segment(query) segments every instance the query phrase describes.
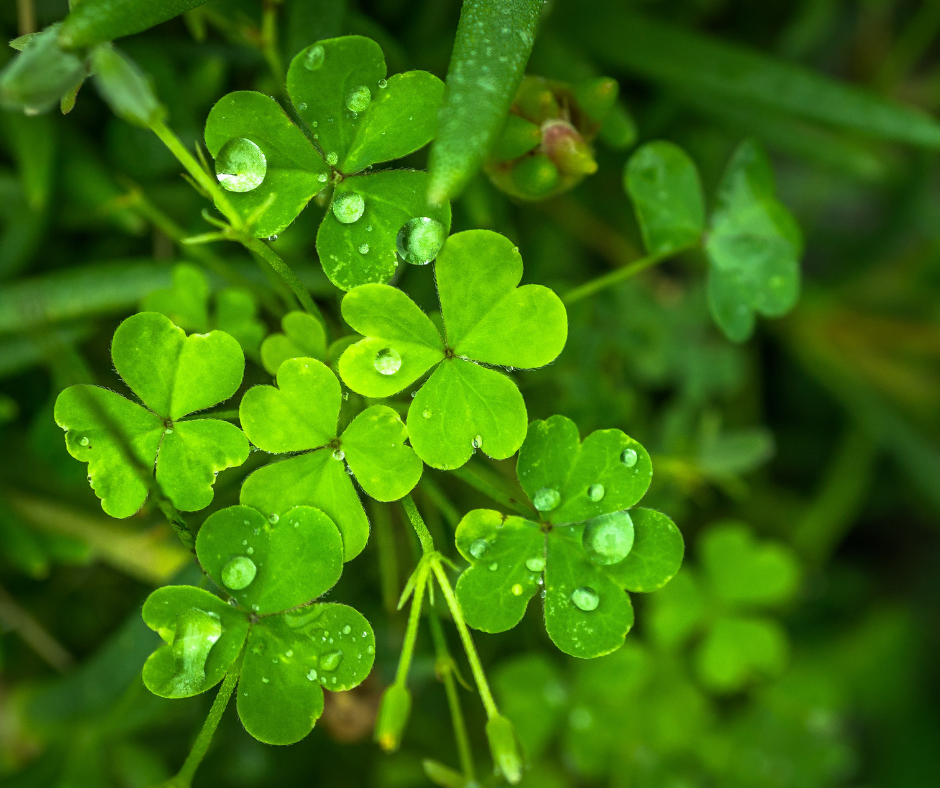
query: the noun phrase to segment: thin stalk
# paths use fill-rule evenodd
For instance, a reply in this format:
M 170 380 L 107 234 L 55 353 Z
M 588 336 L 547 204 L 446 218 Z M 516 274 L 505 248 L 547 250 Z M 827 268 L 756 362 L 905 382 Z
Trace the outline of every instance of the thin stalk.
M 435 551 L 432 537 L 419 512 L 410 494 L 402 498 L 402 505 L 417 535 L 422 548 L 422 552 L 426 556 Z
M 427 585 L 428 571 L 426 563 L 422 563 L 419 567 L 407 626 L 394 683 L 405 686 L 413 657 L 420 619 L 424 595 Z
M 278 47 L 278 36 L 277 21 L 279 0 L 264 0 L 263 7 L 261 35 L 261 49 L 267 63 L 278 86 L 279 92 L 284 93 L 285 89 L 285 74 Z
M 17 0 L 18 32 L 20 36 L 36 32 L 37 28 L 37 18 L 33 0 Z
M 480 660 L 468 628 L 465 622 L 457 600 L 449 580 L 439 561 L 432 561 L 431 566 L 438 584 L 441 589 L 461 638 L 481 699 L 489 720 L 500 714 L 489 686 Z
M 454 675 L 455 669 L 454 661 L 448 650 L 445 636 L 436 610 L 432 604 L 429 608 L 429 623 L 436 654 L 437 672 L 444 685 L 452 720 L 452 724 L 462 772 L 468 783 L 475 781 L 475 772 L 471 748 Z
M 7 590 L 0 585 L 0 622 L 4 630 L 17 632 L 25 643 L 50 666 L 61 673 L 67 672 L 74 664 L 74 658 L 30 613 L 20 606 Z
M 246 237 L 238 239 L 246 248 L 260 257 L 274 269 L 290 288 L 306 312 L 314 316 L 323 323 L 324 319 L 320 311 L 299 279 L 287 263 L 268 246 L 259 239 Z
M 649 255 L 604 275 L 591 280 L 569 291 L 561 297 L 564 304 L 570 304 L 590 296 L 602 290 L 622 282 L 672 256 L 680 250 L 668 253 Z
M 480 492 L 497 502 L 523 516 L 528 517 L 534 515 L 534 510 L 499 489 L 490 481 L 482 476 L 477 469 L 469 465 L 452 470 L 452 474 Z

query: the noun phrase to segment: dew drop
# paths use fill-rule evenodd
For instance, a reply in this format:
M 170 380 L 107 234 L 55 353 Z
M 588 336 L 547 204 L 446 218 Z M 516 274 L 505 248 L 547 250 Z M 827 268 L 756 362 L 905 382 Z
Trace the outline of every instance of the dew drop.
M 379 79 L 377 84 L 380 89 L 383 89 L 387 87 L 388 83 L 386 79 L 382 78 L 383 79 Z
M 585 586 L 575 589 L 570 596 L 572 603 L 581 610 L 587 612 L 595 610 L 599 604 L 599 597 L 597 593 L 594 589 Z
M 182 696 L 194 694 L 200 690 L 205 678 L 205 663 L 213 646 L 222 635 L 221 621 L 217 615 L 193 608 L 181 613 L 176 621 L 172 642 L 170 646 L 175 665 L 174 675 L 163 685 L 167 696 Z
M 533 504 L 538 511 L 543 512 L 550 511 L 556 508 L 560 502 L 561 495 L 557 490 L 550 488 L 541 488 L 536 493 L 533 500 Z
M 432 415 L 432 411 L 431 410 L 427 408 L 423 410 L 422 414 L 421 414 L 424 419 L 430 419 Z
M 511 591 L 514 596 L 519 596 L 523 593 L 523 588 L 521 584 L 516 583 L 511 587 Z
M 344 626 L 342 630 L 343 634 L 349 635 L 351 632 L 351 626 L 348 624 Z
M 474 449 L 478 449 L 482 447 L 483 441 L 482 437 L 480 435 L 476 435 L 472 440 L 471 444 Z
M 257 568 L 254 562 L 249 558 L 245 556 L 238 556 L 229 560 L 221 570 L 221 578 L 224 585 L 231 590 L 240 590 L 246 588 L 254 579 L 257 572 Z
M 81 446 L 86 447 L 90 446 L 90 441 L 88 437 L 82 437 L 79 442 Z
M 333 651 L 325 654 L 321 657 L 319 663 L 321 670 L 329 672 L 336 670 L 340 663 L 343 657 L 342 651 Z
M 338 163 L 338 154 L 333 151 L 327 153 L 326 158 L 327 165 L 334 166 Z
M 472 542 L 469 548 L 469 551 L 474 558 L 481 559 L 485 556 L 489 549 L 489 543 L 484 539 L 477 539 Z
M 372 97 L 371 91 L 365 85 L 361 85 L 352 89 L 347 93 L 345 101 L 347 108 L 352 112 L 358 113 L 367 109 L 371 103 Z
M 526 560 L 525 564 L 527 569 L 532 572 L 541 572 L 545 566 L 545 560 L 541 557 L 533 557 Z
M 332 204 L 332 210 L 337 220 L 344 224 L 351 224 L 357 221 L 364 213 L 365 205 L 362 196 L 354 192 L 344 192 L 336 197 Z
M 634 526 L 630 515 L 622 510 L 593 518 L 587 522 L 582 535 L 582 542 L 585 552 L 591 561 L 600 565 L 612 565 L 621 562 L 631 551 L 634 540 Z
M 589 499 L 593 502 L 597 502 L 603 499 L 605 492 L 604 486 L 600 484 L 592 484 L 588 489 L 587 494 Z
M 408 263 L 416 265 L 426 265 L 436 258 L 446 239 L 446 231 L 443 224 L 428 217 L 418 217 L 410 220 L 402 226 L 397 235 L 396 242 L 399 255 Z
M 366 243 L 362 243 L 358 248 L 359 253 L 365 255 L 370 251 L 370 246 Z
M 322 183 L 323 183 L 327 182 L 328 178 L 328 177 L 326 173 L 320 173 L 318 176 L 318 181 Z
M 495 562 L 489 565 L 489 570 L 492 571 L 496 571 L 498 568 L 498 563 Z
M 304 112 L 307 108 L 307 104 L 303 102 L 297 104 L 296 109 L 300 112 Z
M 621 454 L 620 459 L 623 465 L 629 468 L 631 468 L 635 466 L 638 460 L 638 454 L 633 448 L 626 448 Z
M 270 524 L 276 524 L 279 520 L 279 515 L 275 513 L 272 513 L 267 519 Z
M 401 367 L 401 357 L 399 353 L 392 348 L 384 348 L 377 352 L 373 362 L 376 371 L 383 375 L 394 375 Z
M 345 459 L 345 452 L 341 449 L 336 449 L 332 452 L 332 456 L 334 460 L 341 461 Z
M 318 69 L 322 66 L 325 59 L 325 51 L 322 45 L 317 44 L 308 49 L 303 61 L 305 67 L 309 70 L 313 71 Z
M 309 681 L 313 681 L 317 679 L 318 675 L 316 669 L 311 669 L 307 672 L 306 677 Z
M 255 190 L 263 181 L 267 170 L 266 158 L 258 145 L 245 138 L 233 138 L 224 144 L 216 157 L 215 164 L 217 178 L 221 186 L 227 191 L 241 193 Z

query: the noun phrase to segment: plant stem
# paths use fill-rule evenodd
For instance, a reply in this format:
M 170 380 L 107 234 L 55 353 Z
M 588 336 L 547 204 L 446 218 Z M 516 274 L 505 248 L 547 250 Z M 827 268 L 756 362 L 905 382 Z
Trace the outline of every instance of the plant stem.
M 566 304 L 574 303 L 609 287 L 620 283 L 672 256 L 682 250 L 677 250 L 672 252 L 646 256 L 606 274 L 591 280 L 569 291 L 562 296 L 562 301 Z
M 434 505 L 448 523 L 452 529 L 456 529 L 461 518 L 458 510 L 437 484 L 429 479 L 426 471 L 420 482 L 420 487 L 427 497 Z
M 417 535 L 422 548 L 422 552 L 426 556 L 435 551 L 432 537 L 419 512 L 410 494 L 402 498 L 402 505 Z
M 413 657 L 416 639 L 420 622 L 420 617 L 428 575 L 427 563 L 422 562 L 418 567 L 414 593 L 407 626 L 394 683 L 405 686 Z
M 259 256 L 273 268 L 287 284 L 305 310 L 323 323 L 324 319 L 320 311 L 299 279 L 285 261 L 272 250 L 269 246 L 257 238 L 238 238 L 245 247 Z
M 523 516 L 530 517 L 535 513 L 533 509 L 525 505 L 515 498 L 500 490 L 489 480 L 482 475 L 479 468 L 467 464 L 450 472 L 469 485 L 495 501 Z
M 277 28 L 277 10 L 280 0 L 264 0 L 263 5 L 261 36 L 261 44 L 262 52 L 276 82 L 280 93 L 285 93 L 285 75 L 277 44 L 278 33 Z
M 15 631 L 29 647 L 49 665 L 61 673 L 67 672 L 75 663 L 72 656 L 31 614 L 19 605 L 6 589 L 0 586 L 0 623 L 5 631 Z
M 489 686 L 480 660 L 451 585 L 442 566 L 439 561 L 431 562 L 432 569 L 444 596 L 459 633 L 483 704 L 489 719 L 500 714 Z

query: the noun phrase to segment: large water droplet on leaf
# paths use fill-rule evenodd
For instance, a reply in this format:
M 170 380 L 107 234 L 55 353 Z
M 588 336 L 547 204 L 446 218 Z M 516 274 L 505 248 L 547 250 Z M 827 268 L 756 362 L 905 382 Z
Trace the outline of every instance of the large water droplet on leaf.
M 557 507 L 560 501 L 561 496 L 557 490 L 550 488 L 542 488 L 535 493 L 533 501 L 534 506 L 538 511 L 543 512 L 550 511 Z
M 604 486 L 600 484 L 592 484 L 588 489 L 587 494 L 589 499 L 593 502 L 597 502 L 603 499 L 605 492 Z
M 596 591 L 589 587 L 581 587 L 574 590 L 570 597 L 573 604 L 581 610 L 587 612 L 595 610 L 599 604 L 599 597 Z
M 474 449 L 478 449 L 482 447 L 483 441 L 482 437 L 479 435 L 477 435 L 472 439 L 471 444 Z
M 325 49 L 320 45 L 315 45 L 308 49 L 303 61 L 304 65 L 307 69 L 312 71 L 318 69 L 322 66 L 325 59 Z
M 335 449 L 332 453 L 332 457 L 336 460 L 341 461 L 345 459 L 345 452 L 341 449 Z
M 332 204 L 332 210 L 337 220 L 344 224 L 350 224 L 355 222 L 363 215 L 365 206 L 362 196 L 353 192 L 344 192 L 336 197 Z
M 541 557 L 533 557 L 526 560 L 525 564 L 527 569 L 532 572 L 541 572 L 545 566 L 545 560 Z
M 321 670 L 329 672 L 336 670 L 342 660 L 343 656 L 342 652 L 338 651 L 333 651 L 325 654 L 320 658 L 319 663 Z
M 601 565 L 612 565 L 620 562 L 628 555 L 632 548 L 634 540 L 634 528 L 631 516 L 626 512 L 620 511 L 598 516 L 588 521 L 582 535 L 582 543 L 585 551 L 591 561 Z
M 620 458 L 623 465 L 629 468 L 634 467 L 638 460 L 638 454 L 633 448 L 627 448 L 622 453 Z
M 352 112 L 362 112 L 368 108 L 372 98 L 371 91 L 365 85 L 361 85 L 352 89 L 347 93 L 345 101 L 347 108 Z
M 375 368 L 381 375 L 394 375 L 401 367 L 401 357 L 399 353 L 392 348 L 384 348 L 377 352 L 373 362 Z
M 221 571 L 221 579 L 226 588 L 233 590 L 240 590 L 246 588 L 254 579 L 257 573 L 257 568 L 254 562 L 250 558 L 243 556 L 237 556 L 227 562 Z
M 254 190 L 263 182 L 267 167 L 265 156 L 257 144 L 245 138 L 234 138 L 224 144 L 216 157 L 215 165 L 218 182 L 226 191 L 242 193 Z
M 488 552 L 489 546 L 488 542 L 484 539 L 477 539 L 472 542 L 469 548 L 469 550 L 472 556 L 477 559 L 482 559 L 486 554 Z
M 194 608 L 180 614 L 177 620 L 173 641 L 171 647 L 175 662 L 175 674 L 166 687 L 168 696 L 192 695 L 200 691 L 205 678 L 205 664 L 212 647 L 221 638 L 222 628 L 219 616 Z
M 446 231 L 444 225 L 437 221 L 428 217 L 418 217 L 410 220 L 399 230 L 396 240 L 399 255 L 407 262 L 416 265 L 426 265 L 435 259 L 446 239 Z
M 521 584 L 516 583 L 511 587 L 511 591 L 514 596 L 519 596 L 523 593 L 523 588 Z

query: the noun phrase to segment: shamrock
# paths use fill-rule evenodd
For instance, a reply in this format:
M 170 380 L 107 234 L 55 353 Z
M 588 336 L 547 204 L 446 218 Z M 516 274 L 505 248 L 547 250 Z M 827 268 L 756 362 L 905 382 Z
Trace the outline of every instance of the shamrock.
M 357 35 L 321 41 L 303 50 L 292 60 L 287 77 L 287 90 L 297 115 L 313 138 L 312 142 L 270 96 L 242 90 L 223 97 L 211 110 L 206 124 L 205 143 L 215 159 L 216 174 L 232 205 L 245 217 L 257 237 L 275 236 L 289 226 L 314 195 L 332 184 L 332 200 L 317 234 L 317 251 L 326 275 L 342 290 L 370 282 L 387 282 L 397 270 L 400 252 L 408 262 L 425 263 L 431 260 L 450 229 L 450 206 L 428 207 L 425 198 L 428 179 L 426 173 L 409 170 L 368 172 L 373 165 L 398 159 L 420 149 L 432 139 L 436 126 L 436 111 L 444 91 L 440 79 L 420 70 L 385 78 L 386 68 L 381 48 L 371 40 Z M 419 238 L 421 255 L 410 252 L 414 227 Z M 437 239 L 436 248 L 427 248 L 428 239 Z
M 525 437 L 527 416 L 523 397 L 510 378 L 482 364 L 527 368 L 541 367 L 558 357 L 567 338 L 567 316 L 561 300 L 549 289 L 535 284 L 518 287 L 523 272 L 522 257 L 508 239 L 492 231 L 472 230 L 451 236 L 440 252 L 435 270 L 445 330 L 443 339 L 428 316 L 400 290 L 385 285 L 365 285 L 352 290 L 343 298 L 342 313 L 347 323 L 366 338 L 347 349 L 339 360 L 340 375 L 351 389 L 367 397 L 387 397 L 406 388 L 435 366 L 434 372 L 414 396 L 407 417 L 410 440 L 417 455 L 434 468 L 451 469 L 465 464 L 476 448 L 499 460 L 515 454 Z
M 241 288 L 231 287 L 220 290 L 215 296 L 215 311 L 210 317 L 209 306 L 209 283 L 200 269 L 188 263 L 180 263 L 173 267 L 173 283 L 170 288 L 155 290 L 146 296 L 141 305 L 142 310 L 163 313 L 182 329 L 193 332 L 204 332 L 213 327 L 224 331 L 234 337 L 248 356 L 257 357 L 260 344 L 266 332 L 265 324 L 257 318 L 257 306 L 251 293 Z
M 113 334 L 112 359 L 118 374 L 143 404 L 138 404 L 102 387 L 86 385 L 71 386 L 58 395 L 54 412 L 56 423 L 66 431 L 66 445 L 70 455 L 88 464 L 89 480 L 107 514 L 124 519 L 138 511 L 146 500 L 150 486 L 141 474 L 155 467 L 156 480 L 173 505 L 186 512 L 204 508 L 213 500 L 213 485 L 218 471 L 244 463 L 250 447 L 242 431 L 230 423 L 212 419 L 185 419 L 187 415 L 213 406 L 231 397 L 241 384 L 245 358 L 237 342 L 222 330 L 188 336 L 161 313 L 143 312 L 126 319 Z
M 408 433 L 397 412 L 384 405 L 371 406 L 359 414 L 338 437 L 337 426 L 342 399 L 340 385 L 335 375 L 321 362 L 311 358 L 295 358 L 282 362 L 277 373 L 277 386 L 255 386 L 247 391 L 240 405 L 240 419 L 247 436 L 256 447 L 272 453 L 304 452 L 261 468 L 249 476 L 241 490 L 240 502 L 264 512 L 274 518 L 283 517 L 286 511 L 298 504 L 316 506 L 333 519 L 342 535 L 346 561 L 361 553 L 369 537 L 369 524 L 349 475 L 353 474 L 365 492 L 380 502 L 400 499 L 414 488 L 422 474 L 422 462 L 404 442 Z
M 564 416 L 554 416 L 547 420 L 533 422 L 518 456 L 517 473 L 521 486 L 540 515 L 540 522 L 487 510 L 473 510 L 459 523 L 456 534 L 457 549 L 471 563 L 458 580 L 456 592 L 468 625 L 486 632 L 504 632 L 519 623 L 531 598 L 543 588 L 545 628 L 552 641 L 564 652 L 584 659 L 603 655 L 620 648 L 633 622 L 633 611 L 627 591 L 648 592 L 661 588 L 675 575 L 681 563 L 684 548 L 681 533 L 667 516 L 650 509 L 629 509 L 640 500 L 651 482 L 652 468 L 648 454 L 640 444 L 618 430 L 595 431 L 581 443 L 576 425 Z
M 353 335 L 342 337 L 328 345 L 326 331 L 322 323 L 314 316 L 304 312 L 294 311 L 286 314 L 281 320 L 282 332 L 271 333 L 261 345 L 261 357 L 264 367 L 271 375 L 275 375 L 281 364 L 286 360 L 294 358 L 313 358 L 326 363 L 329 367 L 334 368 L 342 352 L 358 338 Z
M 710 526 L 699 536 L 699 553 L 703 570 L 700 575 L 685 568 L 666 591 L 655 598 L 651 614 L 652 635 L 665 647 L 682 645 L 697 633 L 705 633 L 694 656 L 697 672 L 704 686 L 717 693 L 735 692 L 757 679 L 779 675 L 786 666 L 788 647 L 786 633 L 778 622 L 757 612 L 791 600 L 798 587 L 800 574 L 797 558 L 788 546 L 772 541 L 758 542 L 745 524 L 734 522 L 724 522 Z
M 218 511 L 205 520 L 196 540 L 197 557 L 207 574 L 230 597 L 231 605 L 206 590 L 188 586 L 168 586 L 151 593 L 143 608 L 143 620 L 167 642 L 149 657 L 143 668 L 143 681 L 153 693 L 166 698 L 191 697 L 216 685 L 243 654 L 237 692 L 237 711 L 248 733 L 268 744 L 291 744 L 307 735 L 324 709 L 323 686 L 333 691 L 349 690 L 367 678 L 374 660 L 374 634 L 367 620 L 353 608 L 335 603 L 308 604 L 334 586 L 342 573 L 343 545 L 339 530 L 324 512 L 309 506 L 293 507 L 280 518 L 267 518 L 252 507 L 237 505 Z

